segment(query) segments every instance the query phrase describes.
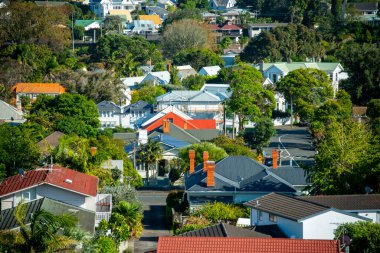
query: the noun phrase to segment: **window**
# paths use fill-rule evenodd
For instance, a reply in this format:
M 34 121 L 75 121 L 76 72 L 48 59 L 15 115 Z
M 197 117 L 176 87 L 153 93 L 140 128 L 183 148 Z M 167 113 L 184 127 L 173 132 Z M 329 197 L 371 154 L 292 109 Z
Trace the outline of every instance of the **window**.
M 329 76 L 330 80 L 333 80 L 333 73 L 330 73 Z
M 272 76 L 273 82 L 277 82 L 277 74 L 272 74 Z
M 277 222 L 277 216 L 273 215 L 274 214 L 269 214 L 269 220 L 272 222 Z
M 262 221 L 263 220 L 263 216 L 262 211 L 258 211 L 258 221 Z

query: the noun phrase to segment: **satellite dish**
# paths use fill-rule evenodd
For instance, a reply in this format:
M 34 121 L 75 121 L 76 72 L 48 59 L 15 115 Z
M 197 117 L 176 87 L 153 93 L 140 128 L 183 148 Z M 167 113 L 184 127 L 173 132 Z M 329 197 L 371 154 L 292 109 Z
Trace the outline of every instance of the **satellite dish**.
M 25 171 L 23 169 L 19 169 L 18 171 L 19 175 L 24 176 L 25 175 Z
M 372 192 L 374 190 L 372 189 L 368 186 L 367 186 L 363 189 L 365 189 L 365 193 L 368 194 Z

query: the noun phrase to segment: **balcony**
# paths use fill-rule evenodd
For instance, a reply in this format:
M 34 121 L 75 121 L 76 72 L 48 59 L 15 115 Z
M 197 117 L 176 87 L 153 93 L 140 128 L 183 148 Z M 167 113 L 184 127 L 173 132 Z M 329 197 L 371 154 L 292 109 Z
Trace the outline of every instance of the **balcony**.
M 110 217 L 111 217 L 112 207 L 112 194 L 98 194 L 96 198 L 96 210 L 95 225 L 96 227 L 99 225 L 100 221 L 104 219 L 104 220 L 109 221 Z

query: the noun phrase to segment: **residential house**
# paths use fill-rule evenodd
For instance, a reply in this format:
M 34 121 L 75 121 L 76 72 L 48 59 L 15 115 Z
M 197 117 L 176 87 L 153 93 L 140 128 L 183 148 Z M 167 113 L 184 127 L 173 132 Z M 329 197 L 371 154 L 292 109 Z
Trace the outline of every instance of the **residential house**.
M 109 101 L 103 101 L 97 104 L 99 114 L 99 118 L 102 129 L 107 128 L 113 128 L 117 126 L 125 128 L 138 128 L 145 119 L 149 117 L 152 113 L 152 106 L 144 101 L 139 101 L 133 104 L 126 106 L 121 105 L 117 105 L 113 102 Z
M 246 206 L 251 208 L 250 215 L 251 221 L 251 225 L 255 226 L 268 225 L 277 225 L 284 233 L 288 238 L 311 239 L 318 239 L 331 240 L 335 238 L 334 232 L 340 224 L 349 222 L 366 221 L 370 221 L 370 219 L 351 213 L 311 202 L 298 198 L 276 193 L 271 193 L 264 196 L 256 198 L 244 204 Z
M 147 34 L 157 33 L 158 31 L 156 27 L 153 22 L 154 21 L 148 20 L 133 20 L 132 22 L 127 25 L 127 30 L 124 32 L 127 34 Z
M 11 88 L 11 92 L 15 95 L 17 107 L 21 106 L 21 97 L 25 96 L 30 98 L 32 101 L 36 100 L 38 96 L 43 94 L 44 95 L 52 96 L 54 97 L 64 93 L 65 92 L 65 88 L 59 84 L 57 83 L 17 83 Z
M 140 66 L 140 70 L 142 70 L 142 71 L 145 75 L 153 71 L 154 67 L 154 65 L 146 65 L 144 66 Z
M 220 41 L 222 37 L 228 37 L 238 42 L 240 37 L 243 36 L 243 31 L 242 27 L 239 26 L 232 23 L 232 21 L 228 20 L 223 24 L 221 25 L 210 25 L 211 31 L 216 32 L 217 36 L 217 42 L 219 42 Z
M 150 132 L 162 126 L 166 128 L 170 127 L 170 123 L 172 123 L 179 127 L 183 129 L 216 129 L 216 121 L 212 119 L 194 119 L 176 108 L 172 106 L 169 106 L 154 115 L 141 124 L 141 127 Z
M 334 95 L 337 91 L 339 82 L 347 78 L 347 73 L 345 73 L 343 68 L 340 63 L 334 62 L 295 62 L 291 63 L 283 62 L 278 62 L 274 63 L 261 63 L 255 66 L 260 70 L 265 78 L 269 78 L 273 84 L 274 84 L 282 78 L 286 76 L 289 72 L 297 69 L 306 68 L 312 68 L 321 70 L 325 72 L 329 77 L 332 82 L 332 87 L 334 91 Z
M 354 7 L 359 11 L 362 16 L 368 16 L 375 15 L 376 17 L 378 10 L 378 2 L 360 2 L 358 3 L 354 3 Z
M 123 110 L 124 115 L 129 115 L 129 120 L 130 120 L 129 124 L 131 128 L 139 128 L 144 121 L 152 116 L 153 112 L 153 106 L 144 101 L 140 100 L 124 108 L 124 112 Z
M 339 240 L 312 240 L 290 239 L 267 238 L 219 237 L 191 237 L 175 236 L 171 237 L 159 237 L 156 253 L 175 253 L 179 252 L 194 253 L 202 252 L 215 253 L 227 252 L 230 253 L 239 253 L 243 252 L 256 253 L 338 253 L 342 253 Z
M 229 67 L 235 65 L 235 57 L 239 55 L 239 54 L 234 53 L 230 52 L 226 52 L 228 53 L 221 55 L 222 60 L 224 61 L 224 65 L 225 67 Z
M 308 196 L 300 196 L 297 198 L 318 204 L 338 209 L 367 218 L 371 219 L 373 222 L 380 223 L 380 194 L 359 194 L 355 195 L 330 195 Z
M 147 5 L 152 5 L 156 4 L 155 5 L 162 8 L 166 10 L 170 7 L 176 8 L 176 2 L 178 1 L 174 0 L 156 0 L 158 1 L 153 1 Z
M 101 29 L 102 23 L 104 21 L 100 20 L 79 20 L 79 19 L 75 21 L 75 26 L 83 27 L 85 31 L 87 31 L 97 29 Z
M 203 67 L 199 70 L 198 74 L 204 76 L 217 76 L 220 70 L 221 70 L 220 66 L 216 65 L 218 66 L 209 66 Z
M 215 24 L 217 23 L 217 19 L 219 15 L 217 13 L 203 12 L 202 15 L 203 20 L 210 24 Z
M 113 102 L 109 101 L 103 101 L 97 104 L 99 114 L 99 118 L 101 129 L 108 128 L 113 128 L 117 126 L 124 127 L 129 127 L 130 125 L 130 120 L 128 116 L 123 114 L 123 106 L 117 105 Z
M 132 20 L 131 12 L 130 10 L 122 9 L 112 9 L 108 11 L 108 16 L 116 16 L 120 17 L 123 22 L 132 22 L 133 18 Z
M 190 210 L 194 210 L 205 203 L 217 201 L 229 203 L 243 203 L 249 200 L 254 199 L 272 192 L 280 192 L 286 194 L 293 195 L 301 193 L 291 183 L 280 177 L 271 171 L 265 166 L 245 156 L 229 156 L 219 161 L 212 162 L 208 162 L 208 155 L 205 155 L 203 163 L 194 168 L 194 172 L 190 171 L 185 174 L 185 189 L 190 207 Z M 190 168 L 195 165 L 190 164 Z
M 236 0 L 210 0 L 210 8 L 214 10 L 221 11 L 225 11 L 230 8 L 234 7 L 236 4 Z
M 224 109 L 223 104 L 224 98 L 220 97 L 209 92 L 205 90 L 201 91 L 179 90 L 174 90 L 156 98 L 157 106 L 157 110 L 162 110 L 170 106 L 174 106 L 181 111 L 197 118 L 209 119 L 213 119 L 220 121 L 222 117 Z
M 76 216 L 77 220 L 77 227 L 86 232 L 94 233 L 95 223 L 95 211 L 90 210 L 76 206 L 72 205 L 46 197 L 35 199 L 29 202 L 25 203 L 26 207 L 25 219 L 24 223 L 29 226 L 33 215 L 40 210 L 44 210 L 49 212 L 55 215 L 63 215 L 63 214 Z M 2 210 L 0 215 L 2 218 L 0 221 L 0 230 L 18 230 L 20 226 L 16 219 L 14 215 L 16 207 L 15 207 Z
M 248 27 L 248 35 L 251 39 L 252 38 L 258 35 L 263 31 L 270 31 L 274 29 L 275 28 L 285 26 L 289 24 L 287 23 L 253 23 L 255 24 L 250 24 Z
M 91 9 L 96 15 L 97 17 L 104 18 L 108 15 L 110 10 L 127 10 L 132 11 L 136 9 L 142 1 L 128 0 L 90 0 L 89 4 Z
M 230 9 L 228 9 L 228 10 L 222 13 L 221 14 L 221 18 L 222 16 L 224 21 L 228 20 L 232 22 L 233 24 L 240 25 L 242 24 L 242 17 L 248 16 L 251 18 L 255 18 L 256 16 L 256 14 L 248 11 L 249 10 L 244 9 L 234 8 Z
M 44 156 L 49 156 L 55 148 L 59 146 L 59 139 L 66 135 L 65 134 L 59 131 L 54 131 L 54 132 L 43 139 L 37 143 L 37 145 Z
M 248 229 L 243 228 L 235 226 L 225 223 L 220 223 L 200 229 L 195 230 L 187 232 L 178 235 L 176 236 L 189 237 L 224 237 L 229 238 L 233 237 L 256 238 L 270 238 L 271 236 Z
M 148 20 L 152 21 L 156 28 L 160 28 L 162 24 L 162 21 L 159 15 L 139 15 L 138 18 L 140 20 Z
M 353 106 L 352 109 L 351 118 L 357 122 L 361 123 L 368 122 L 369 120 L 368 116 L 366 115 L 367 111 L 367 107 L 361 106 Z
M 0 100 L 0 121 L 11 123 L 21 124 L 25 122 L 26 120 L 22 111 L 23 110 L 18 110 L 22 108 L 20 106 L 19 109 L 18 109 L 11 105 L 7 103 L 2 100 Z
M 185 65 L 183 66 L 176 66 L 177 71 L 178 71 L 177 75 L 180 80 L 181 81 L 182 81 L 188 77 L 191 76 L 198 75 L 198 73 L 189 65 Z
M 166 20 L 167 17 L 169 13 L 163 6 L 166 6 L 166 4 L 162 4 L 163 5 L 159 6 L 160 4 L 158 3 L 157 2 L 157 6 L 147 6 L 146 9 L 146 13 L 149 15 L 158 15 L 161 20 Z M 173 3 L 170 1 L 166 1 L 171 3 Z
M 158 71 L 154 72 L 151 72 L 147 74 L 141 82 L 141 84 L 147 82 L 147 83 L 151 83 L 153 85 L 166 85 L 170 83 L 171 79 L 170 72 L 166 71 Z
M 145 79 L 146 75 L 142 76 L 134 77 L 130 77 L 123 78 L 119 79 L 121 80 L 123 84 L 125 89 L 128 90 L 135 90 L 143 81 Z M 169 76 L 170 78 L 170 74 L 169 72 Z

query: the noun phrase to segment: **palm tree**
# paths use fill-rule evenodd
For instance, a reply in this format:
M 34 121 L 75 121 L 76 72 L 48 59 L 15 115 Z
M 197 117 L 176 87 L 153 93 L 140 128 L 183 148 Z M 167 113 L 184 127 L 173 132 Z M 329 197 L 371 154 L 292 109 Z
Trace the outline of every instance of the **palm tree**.
M 162 154 L 163 150 L 160 146 L 159 142 L 148 139 L 148 141 L 142 148 L 139 154 L 139 158 L 145 165 L 146 166 L 147 178 L 149 181 L 149 168 L 152 164 L 156 164 L 158 160 L 162 159 Z
M 140 206 L 135 203 L 130 203 L 125 201 L 121 201 L 118 205 L 114 207 L 112 211 L 123 216 L 126 223 L 130 228 L 131 232 L 131 235 L 134 236 L 139 237 L 141 234 L 143 229 L 142 222 L 143 215 L 140 212 L 139 207 Z
M 27 204 L 21 203 L 15 208 L 15 217 L 20 226 L 20 231 L 16 238 L 16 243 L 22 252 L 53 252 L 70 249 L 77 243 L 77 241 L 60 233 L 65 229 L 70 229 L 75 227 L 76 222 L 76 218 L 70 215 L 62 215 L 56 216 L 51 213 L 41 209 L 34 213 L 31 219 L 30 226 L 25 225 Z

